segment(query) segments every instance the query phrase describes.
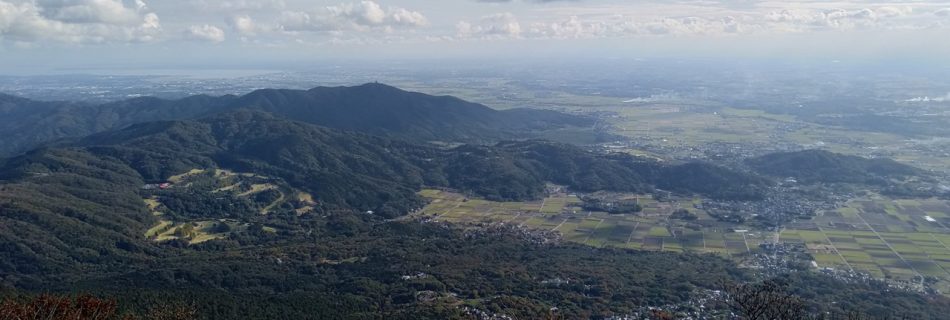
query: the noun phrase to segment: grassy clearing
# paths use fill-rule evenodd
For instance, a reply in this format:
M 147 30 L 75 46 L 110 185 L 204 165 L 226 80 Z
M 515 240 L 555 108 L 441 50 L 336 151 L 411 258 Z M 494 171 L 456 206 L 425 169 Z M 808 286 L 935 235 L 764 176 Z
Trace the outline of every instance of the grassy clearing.
M 202 169 L 193 169 L 185 173 L 173 176 L 167 179 L 169 182 L 176 183 L 176 184 L 181 182 L 188 177 L 204 173 L 206 171 Z
M 209 171 L 198 169 L 193 170 L 168 178 L 170 182 L 176 183 L 176 187 L 169 192 L 227 192 L 233 197 L 249 197 L 268 190 L 276 190 L 280 193 L 276 200 L 266 204 L 260 203 L 261 214 L 268 214 L 281 205 L 290 201 L 299 201 L 296 211 L 298 215 L 306 214 L 314 210 L 317 203 L 313 195 L 289 187 L 274 179 L 253 174 L 232 172 L 227 170 L 214 170 L 212 174 L 204 175 Z M 238 221 L 226 220 L 177 221 L 166 218 L 145 232 L 145 236 L 153 241 L 160 242 L 175 240 L 183 240 L 191 244 L 196 244 L 219 239 L 227 238 L 231 233 L 245 231 L 249 225 Z M 162 214 L 158 211 L 162 208 L 162 199 L 157 197 L 142 199 L 148 210 L 155 214 Z M 264 227 L 262 231 L 274 233 L 279 231 L 272 227 Z M 240 190 L 241 194 L 235 194 L 236 190 Z M 206 189 L 196 189 L 200 186 Z
M 167 230 L 169 226 L 173 224 L 171 221 L 161 220 L 158 224 L 149 229 L 145 232 L 145 237 L 149 238 L 157 235 Z
M 148 210 L 153 211 L 157 209 L 161 204 L 158 199 L 157 197 L 153 197 L 149 198 L 143 199 L 144 203 L 145 203 Z
M 237 223 L 232 221 L 228 222 L 224 221 L 198 221 L 181 223 L 177 223 L 163 220 L 157 225 L 147 231 L 145 236 L 156 242 L 162 242 L 179 239 L 186 240 L 190 244 L 196 244 L 218 239 L 226 238 L 231 232 L 221 233 L 215 233 L 212 231 L 217 224 L 222 223 L 226 223 L 233 226 L 232 230 L 239 229 Z
M 279 188 L 275 185 L 267 183 L 259 183 L 255 184 L 252 184 L 248 190 L 242 193 L 237 195 L 241 197 L 246 197 L 254 194 L 268 190 L 278 189 Z
M 214 190 L 213 192 L 229 192 L 243 185 L 243 183 L 241 182 L 237 182 Z

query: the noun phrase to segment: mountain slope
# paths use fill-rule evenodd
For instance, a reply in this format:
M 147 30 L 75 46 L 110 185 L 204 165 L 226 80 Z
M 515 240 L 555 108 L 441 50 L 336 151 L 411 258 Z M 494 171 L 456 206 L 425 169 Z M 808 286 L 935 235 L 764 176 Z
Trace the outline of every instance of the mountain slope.
M 652 193 L 654 186 L 687 193 L 698 192 L 715 197 L 735 195 L 721 194 L 717 190 L 750 190 L 747 196 L 760 189 L 762 181 L 723 169 L 710 169 L 715 175 L 687 168 L 712 166 L 701 164 L 668 167 L 630 157 L 593 154 L 573 146 L 540 141 L 508 142 L 492 146 L 464 146 L 448 150 L 351 132 L 334 130 L 282 119 L 258 111 L 238 111 L 196 121 L 172 121 L 137 124 L 121 130 L 97 134 L 80 140 L 72 147 L 41 149 L 0 162 L 0 203 L 4 242 L 15 256 L 10 261 L 43 257 L 39 252 L 52 252 L 54 263 L 39 263 L 44 266 L 57 265 L 67 269 L 72 263 L 94 263 L 99 256 L 145 258 L 129 253 L 149 249 L 150 245 L 141 242 L 141 234 L 157 221 L 145 208 L 144 184 L 168 181 L 170 177 L 196 169 L 222 168 L 276 178 L 313 195 L 316 213 L 344 211 L 372 211 L 379 216 L 391 218 L 403 215 L 422 206 L 425 202 L 415 193 L 424 186 L 451 187 L 495 200 L 518 200 L 535 199 L 543 195 L 546 181 L 563 184 L 580 191 L 607 190 Z M 7 270 L 17 270 L 24 264 L 6 265 Z M 697 181 L 685 181 L 678 177 L 686 175 Z
M 754 197 L 766 181 L 707 164 L 668 166 L 627 156 L 594 154 L 570 145 L 540 141 L 505 142 L 492 146 L 466 145 L 448 150 L 363 134 L 327 129 L 300 122 L 289 121 L 256 111 L 241 111 L 219 115 L 198 121 L 184 121 L 139 124 L 122 130 L 90 136 L 76 143 L 98 154 L 120 159 L 130 164 L 147 180 L 156 181 L 198 167 L 220 167 L 281 177 L 290 183 L 307 188 L 331 203 L 397 216 L 414 208 L 417 201 L 413 193 L 424 185 L 450 187 L 472 192 L 494 200 L 522 200 L 542 197 L 545 182 L 563 184 L 580 191 L 610 190 L 634 192 L 651 192 L 655 186 L 685 193 L 699 192 L 714 197 L 730 197 L 735 195 L 719 193 L 720 188 L 749 190 L 743 197 Z M 389 210 L 383 206 L 401 202 L 395 199 L 413 199 Z M 704 170 L 681 173 L 695 166 Z M 695 182 L 677 178 L 688 174 Z
M 378 135 L 418 141 L 487 142 L 529 136 L 532 131 L 573 126 L 591 126 L 590 119 L 548 111 L 526 109 L 499 111 L 477 104 L 446 96 L 439 97 L 406 91 L 380 84 L 366 84 L 353 87 L 322 87 L 309 90 L 284 90 L 268 89 L 258 90 L 241 97 L 229 96 L 216 97 L 195 96 L 177 100 L 166 100 L 154 98 L 138 98 L 97 105 L 62 102 L 40 102 L 8 96 L 0 97 L 0 134 L 7 138 L 0 142 L 0 155 L 9 155 L 25 151 L 42 143 L 61 138 L 79 137 L 98 132 L 121 128 L 132 124 L 152 121 L 197 119 L 224 112 L 246 109 L 265 111 L 277 116 L 339 129 L 355 130 Z
M 31 286 L 29 279 L 70 271 L 91 272 L 115 263 L 125 263 L 155 254 L 156 250 L 141 242 L 139 235 L 154 219 L 146 212 L 138 192 L 143 182 L 136 172 L 118 160 L 94 155 L 86 150 L 39 150 L 8 161 L 0 169 L 0 244 L 3 248 L 0 260 L 0 273 L 20 276 L 23 286 Z
M 551 111 L 533 110 L 515 110 L 497 111 L 482 105 L 447 96 L 431 96 L 419 93 L 409 92 L 381 84 L 373 83 L 355 87 L 315 88 L 307 91 L 291 90 L 258 90 L 240 98 L 234 105 L 261 110 L 296 120 L 334 128 L 354 130 L 380 135 L 387 135 L 416 140 L 461 141 L 474 141 L 495 140 L 515 137 L 513 133 L 564 125 L 590 125 L 587 120 Z
M 420 185 L 451 186 L 485 196 L 516 199 L 535 196 L 549 180 L 581 190 L 596 189 L 650 191 L 655 184 L 691 192 L 719 192 L 709 188 L 760 188 L 759 178 L 702 163 L 666 166 L 623 155 L 594 154 L 572 146 L 540 141 L 503 142 L 493 146 L 466 146 L 444 149 L 291 121 L 260 112 L 243 110 L 194 121 L 171 121 L 144 123 L 87 137 L 68 147 L 38 149 L 0 163 L 0 289 L 13 288 L 35 292 L 101 291 L 133 304 L 159 305 L 184 299 L 197 306 L 206 318 L 438 318 L 464 318 L 472 315 L 458 306 L 528 318 L 544 317 L 556 305 L 564 318 L 603 318 L 651 306 L 688 302 L 693 294 L 718 289 L 720 281 L 749 279 L 733 264 L 717 256 L 633 251 L 556 243 L 547 233 L 533 233 L 511 226 L 462 231 L 441 224 L 383 220 L 419 206 L 415 193 Z M 266 175 L 281 183 L 313 193 L 317 205 L 312 214 L 299 214 L 291 209 L 234 215 L 226 194 L 210 193 L 216 209 L 207 211 L 191 202 L 168 206 L 194 212 L 202 219 L 243 228 L 229 236 L 195 244 L 180 241 L 156 242 L 147 230 L 169 218 L 147 208 L 151 196 L 170 203 L 204 195 L 188 181 L 167 190 L 148 190 L 144 184 L 165 181 L 190 169 L 218 167 L 240 170 L 251 176 Z M 811 282 L 834 283 L 836 290 L 809 291 L 805 280 L 799 295 L 813 297 L 818 310 L 847 311 L 895 302 L 894 309 L 920 319 L 937 318 L 950 304 L 899 291 L 882 291 L 865 284 L 850 285 L 825 277 Z M 368 208 L 378 210 L 376 215 L 353 213 Z M 817 305 L 823 301 L 835 301 L 837 305 Z M 555 286 L 544 280 L 564 282 Z
M 80 140 L 77 144 L 96 154 L 119 159 L 127 163 L 149 181 L 163 181 L 168 177 L 197 168 L 210 168 L 221 167 L 279 177 L 294 185 L 310 190 L 321 199 L 321 203 L 336 208 L 350 208 L 364 211 L 373 210 L 385 215 L 401 215 L 422 204 L 414 191 L 423 184 L 421 169 L 409 162 L 413 158 L 404 153 L 416 147 L 407 143 L 355 133 L 330 130 L 303 123 L 284 120 L 262 112 L 240 111 L 220 115 L 198 121 L 180 121 L 138 124 L 122 130 L 94 135 Z
M 652 193 L 657 188 L 686 194 L 699 193 L 713 198 L 728 199 L 759 199 L 769 182 L 761 177 L 728 169 L 707 163 L 697 162 L 674 165 L 669 165 L 624 154 L 595 154 L 572 145 L 545 141 L 530 140 L 528 141 L 503 142 L 491 147 L 477 146 L 464 146 L 457 148 L 445 170 L 447 174 L 456 178 L 449 180 L 462 189 L 485 190 L 481 193 L 495 200 L 515 200 L 526 197 L 536 197 L 544 187 L 541 183 L 532 185 L 540 191 L 526 195 L 497 194 L 498 189 L 480 187 L 502 185 L 510 192 L 524 189 L 515 188 L 519 182 L 532 181 L 549 182 L 568 186 L 575 191 L 588 192 L 603 190 L 640 193 Z M 464 174 L 469 172 L 479 172 L 479 174 Z

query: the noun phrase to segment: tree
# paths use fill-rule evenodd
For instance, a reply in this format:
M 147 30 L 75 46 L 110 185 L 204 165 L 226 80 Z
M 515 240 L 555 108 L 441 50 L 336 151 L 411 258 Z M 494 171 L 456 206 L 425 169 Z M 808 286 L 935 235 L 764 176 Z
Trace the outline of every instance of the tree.
M 28 300 L 20 301 L 9 299 L 0 304 L 0 319 L 50 319 L 54 320 L 77 319 L 100 320 L 116 318 L 117 303 L 113 300 L 104 300 L 88 295 L 80 295 L 74 299 L 67 296 L 56 296 L 47 294 L 38 296 Z
M 795 320 L 807 318 L 806 304 L 800 297 L 786 294 L 779 283 L 771 280 L 756 284 L 724 284 L 724 290 L 727 296 L 726 303 L 745 320 Z

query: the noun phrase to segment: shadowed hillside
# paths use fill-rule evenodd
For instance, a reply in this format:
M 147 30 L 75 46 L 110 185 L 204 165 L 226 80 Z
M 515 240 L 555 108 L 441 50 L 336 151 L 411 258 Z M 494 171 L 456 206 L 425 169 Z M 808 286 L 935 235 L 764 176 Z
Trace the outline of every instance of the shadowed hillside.
M 202 95 L 176 100 L 166 100 L 155 98 L 137 98 L 97 105 L 63 102 L 41 102 L 4 95 L 0 96 L 0 132 L 5 138 L 0 144 L 0 155 L 15 154 L 56 139 L 85 136 L 93 133 L 122 128 L 131 124 L 154 121 L 196 119 L 239 109 L 250 109 L 266 111 L 276 116 L 334 128 L 351 130 L 421 142 L 434 141 L 481 143 L 531 136 L 531 132 L 574 126 L 587 127 L 593 124 L 591 119 L 549 111 L 527 109 L 498 111 L 485 106 L 446 96 L 440 97 L 405 91 L 381 84 L 367 84 L 353 87 L 321 87 L 308 90 L 284 90 L 270 89 L 258 90 L 241 97 L 231 96 L 212 97 Z
M 777 177 L 793 177 L 805 183 L 819 182 L 832 183 L 836 182 L 853 183 L 876 183 L 885 179 L 908 177 L 920 175 L 924 172 L 917 168 L 899 163 L 893 160 L 883 158 L 871 159 L 834 153 L 822 150 L 807 150 L 795 152 L 776 153 L 746 160 L 746 163 L 759 173 Z

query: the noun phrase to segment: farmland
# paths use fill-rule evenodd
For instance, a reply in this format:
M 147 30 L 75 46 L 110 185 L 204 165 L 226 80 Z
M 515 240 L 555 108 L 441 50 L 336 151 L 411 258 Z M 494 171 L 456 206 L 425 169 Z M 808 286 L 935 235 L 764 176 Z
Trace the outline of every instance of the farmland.
M 542 200 L 527 202 L 494 202 L 477 199 L 468 199 L 459 194 L 435 190 L 424 190 L 421 194 L 433 201 L 417 214 L 441 221 L 465 225 L 502 222 L 535 229 L 557 231 L 565 240 L 597 247 L 607 246 L 647 250 L 704 252 L 740 259 L 746 254 L 757 251 L 760 244 L 775 241 L 777 232 L 756 230 L 747 226 L 718 222 L 693 206 L 699 199 L 675 198 L 670 202 L 657 202 L 648 195 L 637 196 L 644 210 L 637 214 L 613 215 L 602 212 L 582 211 L 579 197 L 569 194 L 554 194 Z M 866 198 L 851 200 L 838 210 L 823 212 L 812 220 L 797 220 L 782 230 L 778 238 L 781 242 L 804 244 L 819 267 L 862 272 L 877 278 L 914 283 L 926 278 L 943 292 L 950 292 L 950 204 L 940 200 L 894 200 L 875 195 Z M 691 222 L 670 219 L 671 213 L 681 207 L 698 216 L 697 220 Z
M 598 247 L 606 246 L 637 249 L 681 252 L 685 251 L 713 253 L 725 256 L 738 256 L 755 249 L 761 243 L 772 237 L 772 233 L 761 233 L 757 232 L 739 233 L 732 231 L 741 227 L 729 224 L 716 222 L 702 211 L 692 207 L 696 199 L 676 199 L 671 202 L 658 202 L 649 195 L 635 195 L 644 210 L 637 214 L 612 215 L 605 212 L 584 211 L 580 206 L 581 201 L 575 194 L 556 194 L 539 201 L 521 202 L 494 202 L 477 199 L 468 199 L 459 194 L 435 190 L 425 190 L 420 193 L 433 201 L 417 214 L 441 221 L 467 225 L 502 222 L 536 229 L 556 231 L 562 234 L 563 239 Z M 698 221 L 686 222 L 669 218 L 673 211 L 679 208 L 687 209 L 700 217 Z
M 950 205 L 944 200 L 894 200 L 875 195 L 866 198 L 854 199 L 838 210 L 825 212 L 810 221 L 800 221 L 788 226 L 781 234 L 781 241 L 802 243 L 806 245 L 820 267 L 828 267 L 866 272 L 879 278 L 907 281 L 918 281 L 922 277 L 941 282 L 938 286 L 946 293 L 950 287 L 946 281 L 950 276 L 950 229 L 946 228 L 950 220 Z

